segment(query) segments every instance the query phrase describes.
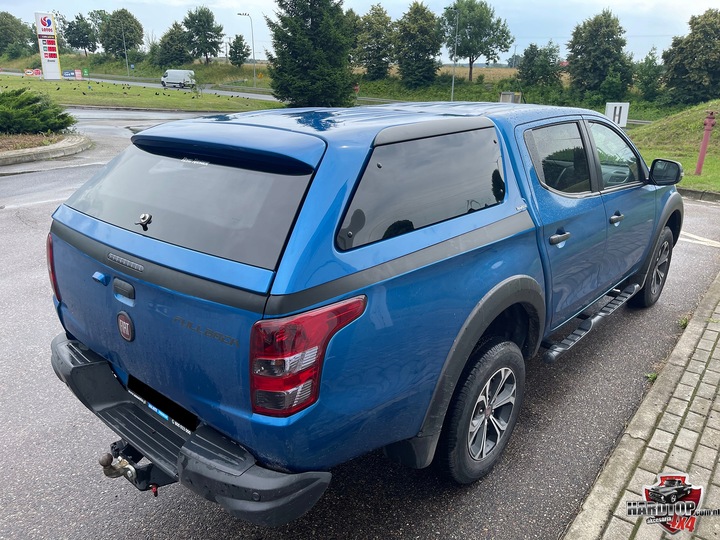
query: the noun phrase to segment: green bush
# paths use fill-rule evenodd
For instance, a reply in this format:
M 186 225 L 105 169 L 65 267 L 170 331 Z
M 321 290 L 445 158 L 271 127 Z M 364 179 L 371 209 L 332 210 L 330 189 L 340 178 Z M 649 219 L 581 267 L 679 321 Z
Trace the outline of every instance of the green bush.
M 0 93 L 0 133 L 9 134 L 21 134 L 59 132 L 66 129 L 74 124 L 76 120 L 45 94 L 40 94 L 24 88 L 13 90 L 8 90 Z

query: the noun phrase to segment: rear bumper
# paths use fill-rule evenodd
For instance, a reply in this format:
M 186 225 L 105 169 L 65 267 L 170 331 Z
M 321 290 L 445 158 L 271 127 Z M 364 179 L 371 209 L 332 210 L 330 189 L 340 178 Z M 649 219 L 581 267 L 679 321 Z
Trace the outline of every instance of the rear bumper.
M 118 435 L 161 471 L 155 473 L 167 478 L 167 482 L 177 481 L 207 499 L 218 503 L 234 516 L 253 523 L 266 526 L 277 526 L 285 524 L 301 516 L 313 507 L 328 486 L 331 476 L 329 472 L 282 473 L 261 467 L 247 450 L 206 424 L 202 424 L 190 434 L 168 423 L 130 394 L 118 380 L 107 361 L 76 341 L 67 339 L 63 333 L 52 341 L 52 365 L 56 374 L 71 390 L 82 403 L 108 425 Z M 148 489 L 147 485 L 134 481 L 138 489 Z

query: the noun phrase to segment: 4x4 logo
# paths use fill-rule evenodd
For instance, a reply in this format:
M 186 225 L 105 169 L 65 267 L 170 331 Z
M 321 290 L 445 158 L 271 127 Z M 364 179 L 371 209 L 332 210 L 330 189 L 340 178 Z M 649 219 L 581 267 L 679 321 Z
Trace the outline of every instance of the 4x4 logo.
M 694 486 L 690 483 L 688 475 L 684 473 L 664 473 L 659 475 L 656 483 L 650 486 L 643 486 L 643 501 L 627 501 L 627 510 L 628 516 L 645 516 L 647 524 L 658 524 L 671 534 L 681 531 L 694 531 L 696 527 L 698 518 L 696 514 L 702 498 L 703 488 Z

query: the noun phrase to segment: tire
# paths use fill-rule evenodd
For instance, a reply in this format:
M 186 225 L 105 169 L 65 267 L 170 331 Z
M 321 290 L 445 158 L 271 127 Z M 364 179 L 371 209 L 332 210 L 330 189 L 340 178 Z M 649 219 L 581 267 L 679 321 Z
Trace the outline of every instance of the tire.
M 676 494 L 672 494 L 669 499 L 670 503 L 670 504 L 674 504 L 677 500 L 677 496 Z
M 523 400 L 525 381 L 525 364 L 521 351 L 515 343 L 493 338 L 472 355 L 476 362 L 469 366 L 469 371 L 461 381 L 450 405 L 441 437 L 437 458 L 439 464 L 452 480 L 460 484 L 469 484 L 488 474 L 500 458 L 516 423 Z M 486 407 L 489 401 L 491 408 Z
M 637 307 L 647 308 L 656 303 L 660 296 L 664 287 L 671 262 L 674 240 L 673 234 L 668 227 L 665 227 L 661 233 L 654 251 L 652 257 L 645 283 L 642 289 L 630 300 L 630 304 Z

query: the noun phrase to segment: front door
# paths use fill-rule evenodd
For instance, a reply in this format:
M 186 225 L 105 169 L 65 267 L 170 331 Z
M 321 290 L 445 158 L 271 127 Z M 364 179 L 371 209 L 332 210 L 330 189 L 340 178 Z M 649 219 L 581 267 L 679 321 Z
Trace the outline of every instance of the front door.
M 637 270 L 645 259 L 655 225 L 653 219 L 655 215 L 656 187 L 645 183 L 645 168 L 640 158 L 624 138 L 611 127 L 602 123 L 593 121 L 588 123 L 601 180 L 601 186 L 606 218 L 608 223 L 607 246 L 599 271 L 599 286 L 608 289 Z

